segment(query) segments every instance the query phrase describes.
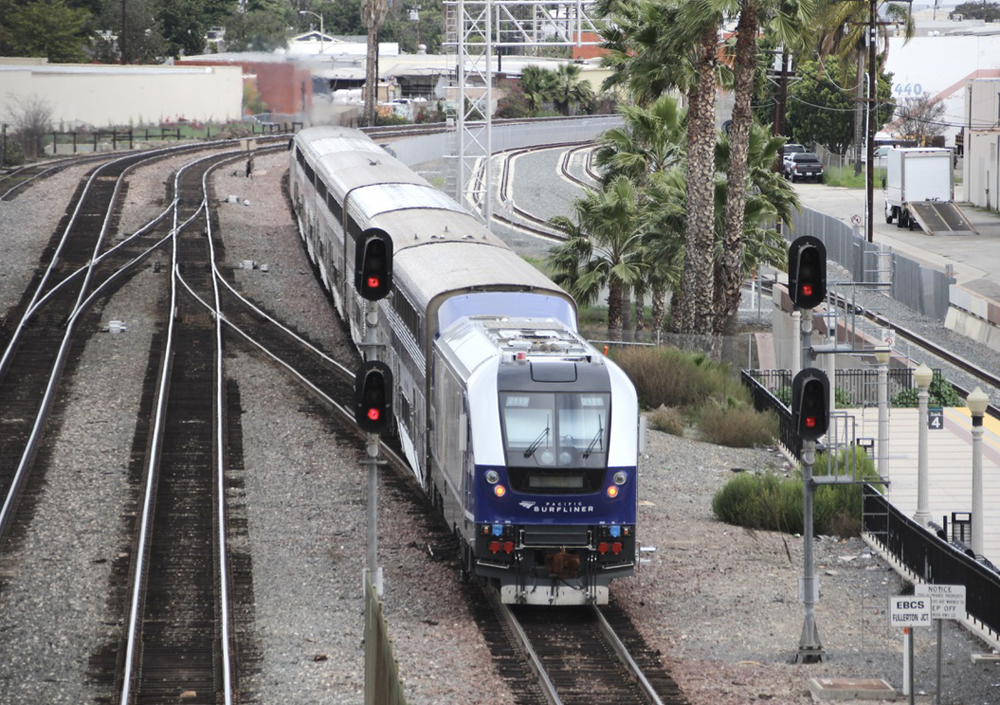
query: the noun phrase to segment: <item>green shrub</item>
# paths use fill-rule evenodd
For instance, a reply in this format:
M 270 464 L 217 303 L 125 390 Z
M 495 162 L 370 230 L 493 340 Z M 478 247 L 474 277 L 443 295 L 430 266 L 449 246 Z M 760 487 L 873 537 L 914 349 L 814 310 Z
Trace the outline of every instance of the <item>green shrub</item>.
M 678 409 L 664 406 L 658 408 L 647 413 L 647 418 L 648 426 L 654 430 L 665 432 L 672 435 L 678 436 L 682 436 L 685 428 L 685 425 L 681 414 Z
M 965 401 L 955 390 L 953 386 L 938 373 L 935 373 L 928 390 L 929 395 L 928 402 L 929 406 L 952 407 L 960 407 L 965 406 Z M 911 387 L 892 397 L 891 404 L 896 407 L 903 408 L 915 408 L 919 407 L 918 392 L 917 387 Z
M 775 438 L 780 434 L 780 423 L 778 418 L 773 412 L 759 413 L 747 404 L 721 405 L 712 401 L 702 407 L 699 417 L 698 426 L 702 439 L 708 442 L 729 447 L 751 447 L 772 445 Z
M 803 533 L 803 483 L 801 478 L 781 479 L 772 474 L 742 474 L 735 477 L 715 494 L 712 505 L 714 514 L 722 521 L 752 529 L 762 529 L 796 533 Z M 817 534 L 848 536 L 859 536 L 862 526 L 862 485 L 845 483 L 820 485 L 814 495 L 814 529 Z M 862 448 L 842 450 L 835 459 L 819 453 L 813 467 L 814 475 L 826 475 L 836 467 L 839 474 L 850 473 L 852 455 L 857 478 L 871 481 L 878 481 L 874 464 Z

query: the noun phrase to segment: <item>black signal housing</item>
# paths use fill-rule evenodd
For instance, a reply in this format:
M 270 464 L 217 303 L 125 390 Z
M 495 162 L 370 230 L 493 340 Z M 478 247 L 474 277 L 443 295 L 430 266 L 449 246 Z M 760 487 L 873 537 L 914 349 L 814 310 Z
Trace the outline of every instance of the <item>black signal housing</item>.
M 822 371 L 815 368 L 807 368 L 800 371 L 793 380 L 792 389 L 792 416 L 797 435 L 804 440 L 817 440 L 827 433 L 829 425 L 829 403 L 830 387 L 827 375 Z
M 377 228 L 368 228 L 356 240 L 355 261 L 355 290 L 367 301 L 377 301 L 387 296 L 392 287 L 392 273 L 393 243 L 391 238 L 384 230 Z
M 814 308 L 824 301 L 827 291 L 827 256 L 825 244 L 815 236 L 800 236 L 790 244 L 788 255 L 789 294 L 794 306 L 804 309 Z
M 390 369 L 386 364 L 379 361 L 369 361 L 364 363 L 356 373 L 355 384 L 355 420 L 359 427 L 367 433 L 380 433 L 388 428 L 392 415 L 392 401 L 393 377 Z

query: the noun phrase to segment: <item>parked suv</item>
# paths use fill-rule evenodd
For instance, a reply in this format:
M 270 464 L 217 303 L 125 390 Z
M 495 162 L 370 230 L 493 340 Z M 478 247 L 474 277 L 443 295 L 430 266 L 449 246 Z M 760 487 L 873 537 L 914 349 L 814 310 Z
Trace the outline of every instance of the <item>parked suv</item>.
M 810 152 L 801 152 L 792 154 L 787 156 L 784 162 L 784 176 L 794 183 L 798 179 L 814 179 L 818 182 L 822 182 L 823 174 L 823 165 L 815 154 Z

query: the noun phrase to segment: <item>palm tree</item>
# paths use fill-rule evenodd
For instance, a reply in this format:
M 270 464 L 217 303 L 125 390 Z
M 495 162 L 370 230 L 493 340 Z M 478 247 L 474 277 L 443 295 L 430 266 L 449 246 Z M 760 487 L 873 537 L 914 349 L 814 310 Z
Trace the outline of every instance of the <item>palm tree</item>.
M 556 89 L 556 73 L 534 65 L 528 65 L 522 71 L 520 79 L 520 85 L 525 97 L 532 112 L 537 112 L 541 110 L 545 103 L 552 99 Z
M 685 232 L 684 282 L 671 323 L 675 331 L 698 334 L 711 333 L 711 309 L 703 309 L 713 301 L 713 265 L 714 175 L 713 162 L 716 137 L 714 110 L 718 63 L 718 30 L 722 16 L 716 0 L 691 0 L 668 5 L 652 0 L 640 0 L 636 3 L 620 2 L 612 6 L 614 11 L 602 36 L 609 54 L 604 62 L 613 72 L 603 87 L 626 86 L 637 103 L 649 103 L 671 88 L 682 90 L 688 96 L 686 184 L 687 188 Z
M 651 175 L 682 163 L 684 158 L 685 115 L 674 96 L 661 96 L 651 106 L 621 105 L 617 111 L 625 118 L 622 127 L 605 131 L 598 140 L 599 147 L 594 151 L 594 164 L 603 169 L 603 183 L 607 183 L 617 175 L 624 175 L 640 186 L 647 184 Z
M 727 216 L 717 220 L 717 240 L 716 257 L 718 261 L 735 260 L 735 280 L 741 285 L 744 280 L 764 264 L 784 266 L 787 250 L 784 238 L 777 226 L 779 222 L 790 222 L 794 211 L 800 207 L 796 192 L 782 177 L 771 168 L 783 148 L 784 138 L 770 135 L 768 128 L 753 123 L 747 137 L 747 190 L 744 198 L 739 248 L 734 252 L 729 249 L 733 240 L 729 232 L 730 222 Z M 725 314 L 725 319 L 717 323 L 716 335 L 721 335 L 729 322 L 733 321 L 740 300 L 737 295 L 735 308 L 730 311 L 727 287 L 719 280 L 715 289 L 716 311 Z M 718 173 L 729 173 L 732 156 L 731 140 L 722 139 L 716 153 Z M 719 182 L 716 195 L 717 203 L 732 203 L 728 180 Z M 725 267 L 718 266 L 715 274 L 720 279 L 727 274 Z
M 732 315 L 738 310 L 743 278 L 740 254 L 742 249 L 743 225 L 747 195 L 748 153 L 751 126 L 753 121 L 752 101 L 758 69 L 757 44 L 761 26 L 766 25 L 770 33 L 784 46 L 801 47 L 814 11 L 813 0 L 731 0 L 726 10 L 730 13 L 738 13 L 735 47 L 732 54 L 734 73 L 734 104 L 728 137 L 729 157 L 727 167 L 727 195 L 724 207 L 725 228 L 723 232 L 722 255 L 718 263 L 713 332 L 719 334 Z
M 586 109 L 594 105 L 595 95 L 590 83 L 581 78 L 582 68 L 574 64 L 560 64 L 555 73 L 555 83 L 552 96 L 556 108 L 562 115 L 571 115 L 574 105 Z
M 620 339 L 622 331 L 624 289 L 634 284 L 642 274 L 639 252 L 642 240 L 639 230 L 640 214 L 640 193 L 626 177 L 617 177 L 602 191 L 588 193 L 574 201 L 576 223 L 565 216 L 552 217 L 548 222 L 567 235 L 566 241 L 553 249 L 546 261 L 555 272 L 553 279 L 568 290 L 579 302 L 586 304 L 593 303 L 606 286 L 608 293 L 608 333 L 614 339 Z

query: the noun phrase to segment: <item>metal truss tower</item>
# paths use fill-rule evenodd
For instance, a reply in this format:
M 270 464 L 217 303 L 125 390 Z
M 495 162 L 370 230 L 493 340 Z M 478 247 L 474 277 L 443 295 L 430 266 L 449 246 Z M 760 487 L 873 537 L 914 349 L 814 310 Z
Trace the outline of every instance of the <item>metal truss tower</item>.
M 488 162 L 493 150 L 492 133 L 494 52 L 503 48 L 537 49 L 544 47 L 599 45 L 600 20 L 592 16 L 594 0 L 557 0 L 546 2 L 535 0 L 446 0 L 446 46 L 455 48 L 457 78 L 455 198 L 462 204 L 467 197 L 489 226 L 492 218 L 492 177 Z

